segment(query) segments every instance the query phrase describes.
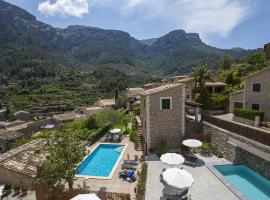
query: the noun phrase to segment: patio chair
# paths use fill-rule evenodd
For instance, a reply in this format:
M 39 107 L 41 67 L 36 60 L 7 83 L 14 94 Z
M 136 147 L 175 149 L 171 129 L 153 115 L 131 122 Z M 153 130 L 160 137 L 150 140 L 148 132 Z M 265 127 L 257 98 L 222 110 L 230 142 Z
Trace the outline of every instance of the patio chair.
M 137 167 L 131 164 L 127 164 L 123 163 L 121 166 L 122 170 L 123 169 L 133 170 L 136 171 Z
M 187 200 L 188 198 L 188 189 L 180 190 L 182 191 L 173 190 L 169 188 L 164 188 L 163 190 L 163 194 L 166 199 L 169 200 Z
M 136 165 L 137 167 L 138 163 L 134 160 L 124 160 L 124 164 L 127 164 Z
M 196 167 L 198 159 L 196 156 L 185 155 L 185 157 L 184 155 L 185 159 L 184 164 L 187 165 L 194 167 Z

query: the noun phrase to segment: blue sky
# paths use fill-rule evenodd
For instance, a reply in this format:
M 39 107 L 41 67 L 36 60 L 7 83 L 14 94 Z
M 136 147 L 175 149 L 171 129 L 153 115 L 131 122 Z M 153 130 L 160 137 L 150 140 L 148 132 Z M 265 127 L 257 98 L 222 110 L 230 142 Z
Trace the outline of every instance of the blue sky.
M 57 27 L 64 27 L 77 24 L 90 26 L 94 26 L 106 29 L 119 29 L 127 32 L 137 39 L 142 39 L 159 37 L 175 29 L 183 29 L 189 32 L 195 32 L 199 33 L 204 42 L 216 47 L 223 48 L 241 47 L 246 49 L 261 48 L 266 43 L 270 42 L 270 4 L 269 0 L 258 0 L 254 1 L 250 0 L 24 0 L 5 0 L 25 9 L 37 17 L 38 21 L 39 20 Z

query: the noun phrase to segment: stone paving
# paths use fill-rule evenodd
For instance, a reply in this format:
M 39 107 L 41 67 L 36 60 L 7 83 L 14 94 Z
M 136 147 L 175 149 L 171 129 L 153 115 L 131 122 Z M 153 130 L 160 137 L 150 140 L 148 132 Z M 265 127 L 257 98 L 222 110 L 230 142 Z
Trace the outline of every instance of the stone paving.
M 213 162 L 219 162 L 221 161 L 226 162 L 226 160 L 215 157 L 204 157 L 197 155 L 201 160 L 200 164 L 195 168 L 183 165 L 184 170 L 185 170 L 192 174 L 195 180 L 193 185 L 189 191 L 192 200 L 239 200 L 213 173 L 203 164 L 209 162 L 215 163 Z M 171 167 L 161 162 L 157 156 L 150 156 L 148 163 L 148 173 L 146 187 L 146 196 L 145 200 L 160 200 L 162 196 L 163 185 L 160 181 L 160 176 L 162 169 Z
M 129 153 L 129 159 L 134 159 L 135 155 L 137 155 L 140 159 L 140 157 L 142 153 L 141 151 L 136 151 L 134 145 L 134 143 L 129 141 L 129 138 L 126 136 L 121 142 L 121 144 L 126 144 L 128 145 L 121 161 L 118 165 L 112 178 L 112 179 L 107 180 L 103 179 L 93 179 L 77 178 L 77 179 L 74 184 L 74 187 L 81 188 L 85 188 L 90 190 L 99 191 L 104 191 L 122 193 L 130 193 L 133 200 L 135 197 L 134 189 L 137 183 L 136 181 L 132 183 L 130 183 L 121 179 L 119 179 L 118 174 L 121 170 L 121 163 L 122 165 L 124 159 L 127 159 Z M 97 144 L 97 143 L 90 147 L 90 149 L 94 148 Z

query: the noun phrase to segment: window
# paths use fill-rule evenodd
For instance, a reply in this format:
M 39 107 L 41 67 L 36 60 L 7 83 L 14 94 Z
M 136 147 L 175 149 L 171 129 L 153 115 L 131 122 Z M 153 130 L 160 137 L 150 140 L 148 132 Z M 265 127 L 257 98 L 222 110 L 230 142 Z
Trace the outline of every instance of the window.
M 261 84 L 259 83 L 254 83 L 253 86 L 253 92 L 260 92 L 261 90 Z
M 260 105 L 258 104 L 252 104 L 252 110 L 259 110 L 260 109 Z
M 161 98 L 161 106 L 160 106 L 162 110 L 165 109 L 171 109 L 171 97 L 167 97 L 165 98 Z
M 188 95 L 187 93 L 186 98 L 189 99 L 189 94 Z

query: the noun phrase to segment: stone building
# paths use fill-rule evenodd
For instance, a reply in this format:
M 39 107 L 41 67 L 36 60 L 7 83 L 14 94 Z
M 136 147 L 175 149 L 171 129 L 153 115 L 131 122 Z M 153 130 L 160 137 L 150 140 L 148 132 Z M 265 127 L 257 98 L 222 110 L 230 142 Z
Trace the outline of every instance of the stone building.
M 20 139 L 24 137 L 24 134 L 19 132 L 3 130 L 0 130 L 0 153 L 6 152 L 6 151 L 10 149 L 10 145 Z
M 244 89 L 241 91 L 234 93 L 233 92 L 230 96 L 230 113 L 231 111 L 232 113 L 235 108 L 240 108 L 256 110 L 261 110 L 265 111 L 264 120 L 269 121 L 270 119 L 270 67 L 268 67 L 256 72 L 249 75 L 244 78 Z
M 165 142 L 167 147 L 172 149 L 175 148 L 179 148 L 181 144 L 181 139 L 185 132 L 185 97 L 186 99 L 185 85 L 180 83 L 171 83 L 162 86 L 144 91 L 140 93 L 140 102 L 141 117 L 144 148 L 147 152 L 151 150 L 158 150 L 162 142 Z
M 88 116 L 96 114 L 102 112 L 107 111 L 105 110 L 107 109 L 98 107 L 92 106 L 90 107 L 80 107 L 75 110 L 75 112 L 81 115 L 86 115 Z
M 19 111 L 15 113 L 14 112 L 14 116 L 16 120 L 25 121 L 29 121 L 30 119 L 30 113 L 26 111 Z
M 34 140 L 26 144 L 11 150 L 5 153 L 0 156 L 0 183 L 10 183 L 14 185 L 22 181 L 30 188 L 33 189 L 35 180 L 37 175 L 37 169 L 43 162 L 45 160 L 46 156 L 41 150 L 47 142 L 45 139 L 40 139 L 38 140 Z
M 95 103 L 94 105 L 101 108 L 110 109 L 114 107 L 116 103 L 114 98 L 112 99 L 102 99 L 96 102 Z
M 270 60 L 270 43 L 264 45 L 264 50 L 266 57 L 267 60 Z

